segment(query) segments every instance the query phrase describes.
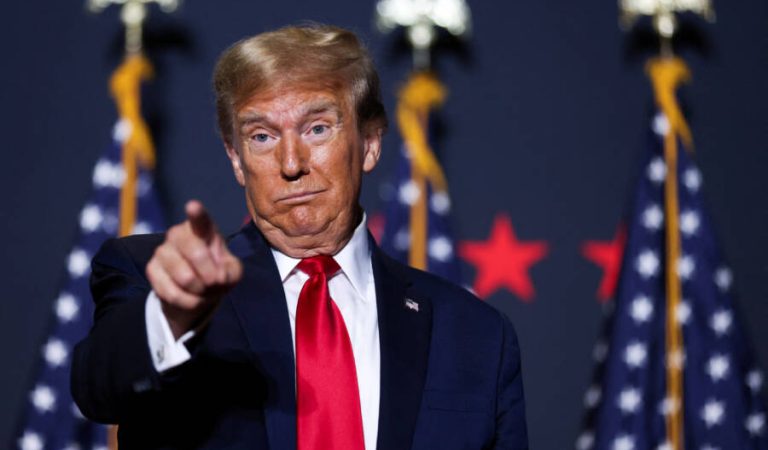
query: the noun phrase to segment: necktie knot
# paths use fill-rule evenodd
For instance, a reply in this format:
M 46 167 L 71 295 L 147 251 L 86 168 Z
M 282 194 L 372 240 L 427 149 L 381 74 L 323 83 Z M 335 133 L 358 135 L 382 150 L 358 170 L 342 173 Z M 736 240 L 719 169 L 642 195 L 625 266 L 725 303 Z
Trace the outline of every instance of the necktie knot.
M 331 256 L 323 255 L 319 255 L 303 259 L 302 259 L 297 268 L 311 277 L 319 274 L 323 274 L 328 278 L 329 278 L 340 270 L 340 266 L 338 264 Z

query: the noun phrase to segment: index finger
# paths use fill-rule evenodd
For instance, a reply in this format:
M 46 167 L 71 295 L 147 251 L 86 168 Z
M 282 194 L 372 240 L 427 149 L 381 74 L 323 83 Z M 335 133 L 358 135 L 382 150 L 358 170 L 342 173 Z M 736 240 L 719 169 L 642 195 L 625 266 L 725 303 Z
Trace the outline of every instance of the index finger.
M 185 211 L 191 228 L 196 237 L 197 236 L 208 244 L 217 233 L 215 224 L 206 210 L 202 203 L 196 200 L 189 200 L 185 206 Z

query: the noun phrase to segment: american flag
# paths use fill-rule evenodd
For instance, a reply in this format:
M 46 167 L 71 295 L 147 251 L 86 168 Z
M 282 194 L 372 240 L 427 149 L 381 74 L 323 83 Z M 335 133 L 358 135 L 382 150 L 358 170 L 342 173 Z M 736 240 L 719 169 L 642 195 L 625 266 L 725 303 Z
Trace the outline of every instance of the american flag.
M 438 186 L 430 176 L 420 169 L 418 157 L 414 155 L 422 141 L 425 145 L 420 149 L 429 153 L 437 165 L 437 159 L 430 144 L 429 120 L 430 110 L 442 101 L 442 85 L 432 76 L 422 73 L 415 73 L 401 92 L 398 107 L 398 121 L 403 137 L 403 141 L 391 190 L 392 195 L 387 206 L 384 230 L 381 241 L 382 248 L 392 257 L 402 262 L 430 272 L 457 283 L 461 282 L 458 259 L 450 223 L 451 201 L 445 186 Z M 413 220 L 413 214 L 420 214 L 418 205 L 423 201 L 425 223 L 421 224 Z M 412 254 L 415 249 L 423 249 L 424 254 L 416 256 L 416 260 L 423 260 L 424 266 L 414 264 Z M 436 92 L 440 99 L 430 99 L 424 92 Z M 408 97 L 418 93 L 423 94 L 415 99 Z M 417 226 L 424 226 L 424 230 L 417 230 Z M 406 123 L 409 119 L 413 119 L 410 124 Z
M 406 150 L 402 149 L 399 156 L 398 166 L 394 179 L 394 194 L 387 207 L 386 219 L 381 244 L 383 249 L 392 257 L 404 263 L 409 263 L 409 251 L 411 247 L 411 238 L 412 234 L 410 225 L 411 207 L 421 193 L 419 188 L 411 179 L 411 166 Z M 450 201 L 447 193 L 436 192 L 429 186 L 426 193 L 428 206 L 427 225 L 427 255 L 427 266 L 425 270 L 455 282 L 459 282 L 459 264 L 455 254 L 455 249 L 449 221 Z
M 119 228 L 120 194 L 127 175 L 122 162 L 122 149 L 133 128 L 129 120 L 119 120 L 113 131 L 113 142 L 95 164 L 92 177 L 92 191 L 79 216 L 79 234 L 65 261 L 65 275 L 61 290 L 54 302 L 48 335 L 40 350 L 40 360 L 20 418 L 19 428 L 13 447 L 22 450 L 79 450 L 107 448 L 107 427 L 89 421 L 83 417 L 70 395 L 70 358 L 74 345 L 86 335 L 92 323 L 93 305 L 88 284 L 91 258 L 106 239 L 117 236 Z M 160 204 L 154 188 L 152 172 L 139 167 L 136 186 L 137 213 L 132 232 L 138 234 L 160 231 L 164 229 Z
M 671 315 L 682 333 L 682 351 L 673 355 L 668 352 L 665 331 L 667 316 L 665 228 L 667 215 L 665 207 L 665 183 L 668 178 L 663 145 L 671 126 L 665 114 L 659 113 L 652 122 L 650 151 L 634 193 L 633 208 L 628 225 L 628 236 L 615 303 L 610 309 L 601 338 L 594 349 L 596 368 L 593 381 L 584 398 L 586 413 L 584 430 L 576 442 L 576 449 L 643 450 L 672 450 L 666 422 L 670 414 L 682 413 L 682 448 L 693 450 L 723 450 L 768 449 L 768 432 L 765 411 L 761 403 L 762 374 L 755 364 L 747 337 L 740 327 L 732 292 L 733 277 L 719 250 L 710 218 L 706 214 L 702 192 L 702 175 L 680 140 L 677 146 L 677 177 L 679 212 L 680 255 L 675 268 L 682 290 L 681 300 Z M 682 399 L 670 398 L 666 373 L 670 363 L 682 368 Z

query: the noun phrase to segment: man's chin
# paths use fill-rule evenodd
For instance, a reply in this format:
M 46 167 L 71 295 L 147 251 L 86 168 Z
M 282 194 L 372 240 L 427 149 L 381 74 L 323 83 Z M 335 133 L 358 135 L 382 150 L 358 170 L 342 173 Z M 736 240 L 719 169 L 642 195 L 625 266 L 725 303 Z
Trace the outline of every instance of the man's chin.
M 297 239 L 310 238 L 323 235 L 329 231 L 332 227 L 333 218 L 329 217 L 318 217 L 312 214 L 306 214 L 310 211 L 303 211 L 303 214 L 291 214 L 284 220 L 280 223 L 276 224 L 281 233 L 285 236 L 292 239 Z
M 327 226 L 313 223 L 311 224 L 294 224 L 290 225 L 283 230 L 283 234 L 293 239 L 312 238 L 322 234 L 327 228 Z

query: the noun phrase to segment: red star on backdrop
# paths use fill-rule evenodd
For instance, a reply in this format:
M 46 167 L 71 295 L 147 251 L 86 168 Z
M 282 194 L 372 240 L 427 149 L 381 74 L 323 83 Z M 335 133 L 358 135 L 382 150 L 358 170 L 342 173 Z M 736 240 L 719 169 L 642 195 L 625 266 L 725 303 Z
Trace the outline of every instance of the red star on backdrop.
M 586 241 L 582 246 L 582 252 L 583 256 L 603 269 L 603 276 L 597 292 L 597 296 L 601 303 L 605 303 L 614 296 L 618 281 L 623 254 L 626 241 L 626 229 L 622 223 L 619 227 L 612 241 Z
M 482 298 L 486 298 L 502 287 L 507 289 L 526 302 L 531 301 L 535 294 L 534 286 L 528 273 L 532 265 L 545 257 L 548 247 L 546 241 L 521 241 L 516 238 L 510 218 L 502 213 L 495 218 L 490 235 L 487 241 L 465 241 L 460 244 L 459 253 L 462 258 L 476 267 L 477 274 L 473 288 L 476 294 Z

